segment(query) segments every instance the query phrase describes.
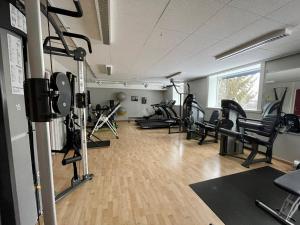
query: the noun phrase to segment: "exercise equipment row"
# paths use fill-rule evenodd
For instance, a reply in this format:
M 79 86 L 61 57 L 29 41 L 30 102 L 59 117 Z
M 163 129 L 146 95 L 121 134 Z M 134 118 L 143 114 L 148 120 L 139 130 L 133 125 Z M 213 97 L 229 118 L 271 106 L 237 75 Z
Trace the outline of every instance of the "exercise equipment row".
M 136 119 L 136 124 L 142 129 L 153 129 L 164 128 L 168 128 L 171 121 L 175 120 L 178 117 L 176 111 L 174 110 L 174 106 L 176 102 L 177 101 L 171 100 L 167 102 L 163 102 L 156 104 L 151 105 L 154 111 L 154 113 L 148 116 L 142 118 Z
M 282 132 L 283 127 L 288 132 L 300 132 L 299 121 L 294 114 L 287 114 L 283 115 L 282 110 L 282 106 L 284 102 L 286 91 L 284 93 L 281 99 L 279 99 L 275 89 L 275 100 L 265 105 L 265 106 L 260 119 L 248 119 L 246 113 L 238 103 L 232 100 L 221 100 L 221 115 L 218 109 L 213 111 L 209 120 L 207 121 L 204 120 L 205 112 L 197 102 L 192 94 L 189 93 L 185 99 L 183 105 L 183 117 L 180 122 L 184 125 L 182 130 L 187 133 L 187 139 L 197 139 L 200 145 L 209 142 L 217 143 L 220 138 L 220 155 L 228 155 L 246 160 L 242 164 L 243 166 L 248 167 L 253 163 L 262 162 L 272 163 L 273 145 L 278 133 Z M 245 148 L 251 151 L 247 158 L 242 157 Z M 264 158 L 256 158 L 258 152 L 265 156 Z M 259 146 L 265 147 L 265 150 L 261 149 Z M 207 140 L 210 135 L 213 138 Z

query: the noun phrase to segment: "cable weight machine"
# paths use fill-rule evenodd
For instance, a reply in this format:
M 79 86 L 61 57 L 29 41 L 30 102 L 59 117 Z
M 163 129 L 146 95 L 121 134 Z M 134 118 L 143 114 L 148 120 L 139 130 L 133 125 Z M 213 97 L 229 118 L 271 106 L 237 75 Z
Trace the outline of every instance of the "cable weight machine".
M 35 62 L 30 64 L 31 77 L 25 81 L 25 92 L 28 117 L 35 123 L 39 166 L 41 182 L 41 187 L 44 223 L 46 225 L 57 225 L 56 214 L 55 200 L 59 199 L 67 194 L 75 188 L 87 181 L 92 179 L 93 175 L 89 173 L 88 166 L 86 132 L 86 101 L 84 71 L 84 63 L 86 54 L 86 50 L 80 47 L 70 50 L 66 42 L 65 37 L 69 37 L 84 40 L 87 44 L 89 52 L 92 52 L 91 45 L 89 39 L 82 35 L 69 32 L 62 32 L 51 15 L 53 13 L 74 17 L 81 17 L 83 14 L 79 0 L 72 0 L 77 11 L 71 11 L 50 6 L 41 5 L 39 0 L 25 0 L 28 34 L 28 48 L 29 62 Z M 78 116 L 79 120 L 81 141 L 80 146 L 83 165 L 83 176 L 78 180 L 72 182 L 71 186 L 55 198 L 54 193 L 53 175 L 51 155 L 49 122 L 53 119 L 66 116 L 71 112 L 71 100 L 72 94 L 69 79 L 65 74 L 61 73 L 52 79 L 48 79 L 45 74 L 43 53 L 54 55 L 73 58 L 77 62 L 78 74 L 78 85 L 79 91 L 76 95 L 76 106 L 78 109 Z M 41 12 L 45 15 L 55 30 L 57 36 L 48 36 L 43 43 L 42 39 L 41 16 Z M 50 45 L 52 40 L 60 41 L 63 47 L 54 47 Z M 81 157 L 75 157 L 65 162 L 72 163 Z
M 186 116 L 184 112 L 183 107 L 182 100 L 184 95 L 190 96 L 190 87 L 188 83 L 187 84 L 187 92 L 180 92 L 177 87 L 173 78 L 170 79 L 171 84 L 170 87 L 173 87 L 176 92 L 179 96 L 179 117 L 177 118 L 173 118 L 173 119 L 169 121 L 169 134 L 176 133 L 181 133 L 185 132 L 185 126 L 184 117 Z M 178 127 L 178 131 L 171 131 L 171 127 L 172 129 L 174 127 Z

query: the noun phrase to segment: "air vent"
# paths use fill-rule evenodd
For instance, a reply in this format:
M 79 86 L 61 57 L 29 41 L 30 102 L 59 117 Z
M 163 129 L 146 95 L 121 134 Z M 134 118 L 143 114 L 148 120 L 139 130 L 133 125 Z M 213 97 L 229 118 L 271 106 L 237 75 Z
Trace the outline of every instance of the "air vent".
M 101 31 L 103 43 L 106 45 L 110 45 L 111 44 L 110 27 L 110 0 L 95 0 L 96 7 L 97 13 L 97 17 L 99 26 Z

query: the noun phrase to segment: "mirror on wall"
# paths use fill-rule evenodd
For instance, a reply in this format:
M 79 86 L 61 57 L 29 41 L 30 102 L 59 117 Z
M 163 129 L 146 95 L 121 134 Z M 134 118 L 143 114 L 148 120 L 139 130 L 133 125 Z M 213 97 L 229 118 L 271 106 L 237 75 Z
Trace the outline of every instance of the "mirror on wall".
M 262 103 L 265 104 L 275 99 L 275 95 L 274 90 L 276 90 L 280 99 L 287 87 L 287 92 L 285 100 L 283 107 L 283 112 L 286 113 L 297 114 L 300 118 L 300 54 L 296 54 L 265 62 L 265 81 L 263 91 L 263 96 Z

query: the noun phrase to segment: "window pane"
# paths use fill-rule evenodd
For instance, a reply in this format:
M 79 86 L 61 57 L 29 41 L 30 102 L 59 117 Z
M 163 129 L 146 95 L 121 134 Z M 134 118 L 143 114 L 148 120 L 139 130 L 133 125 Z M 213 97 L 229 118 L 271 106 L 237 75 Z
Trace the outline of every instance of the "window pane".
M 260 75 L 260 65 L 255 65 L 250 67 L 246 67 L 238 70 L 234 70 L 221 74 L 209 77 L 209 86 L 208 107 L 221 107 L 221 99 L 230 99 L 238 102 L 244 109 L 251 110 L 257 110 L 259 89 Z
M 177 101 L 176 102 L 175 105 L 180 105 L 180 94 L 178 94 L 175 88 L 175 87 L 172 88 L 172 92 L 173 100 Z M 183 93 L 184 91 L 184 84 L 182 83 L 178 84 L 176 84 L 176 87 L 179 93 Z M 182 99 L 181 98 L 181 102 L 183 102 L 183 99 Z M 182 97 L 183 98 L 183 95 Z

